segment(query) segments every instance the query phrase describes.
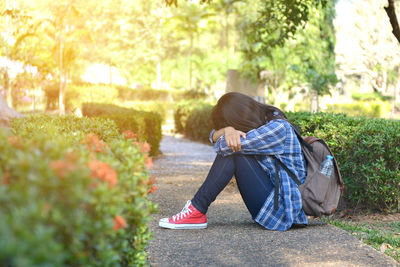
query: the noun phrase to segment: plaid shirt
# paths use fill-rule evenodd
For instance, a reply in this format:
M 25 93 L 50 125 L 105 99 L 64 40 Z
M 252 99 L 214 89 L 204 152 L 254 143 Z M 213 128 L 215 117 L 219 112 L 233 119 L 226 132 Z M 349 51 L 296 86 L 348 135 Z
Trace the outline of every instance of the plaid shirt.
M 299 141 L 290 124 L 286 120 L 277 119 L 271 121 L 260 127 L 252 130 L 246 133 L 246 139 L 241 138 L 241 151 L 236 153 L 255 155 L 257 160 L 270 179 L 273 185 L 275 185 L 275 160 L 269 155 L 273 155 L 284 163 L 288 169 L 292 171 L 299 179 L 303 184 L 306 176 L 306 165 Z M 275 189 L 265 193 L 269 194 L 255 219 L 256 222 L 268 229 L 284 231 L 290 228 L 294 224 L 308 224 L 307 219 L 302 207 L 302 203 L 301 194 L 296 183 L 290 177 L 284 169 L 279 168 L 280 174 L 280 187 L 278 209 L 274 210 L 274 195 Z M 227 156 L 234 153 L 226 144 L 224 136 L 221 136 L 214 145 L 215 152 L 223 156 Z M 210 135 L 212 138 L 213 130 Z

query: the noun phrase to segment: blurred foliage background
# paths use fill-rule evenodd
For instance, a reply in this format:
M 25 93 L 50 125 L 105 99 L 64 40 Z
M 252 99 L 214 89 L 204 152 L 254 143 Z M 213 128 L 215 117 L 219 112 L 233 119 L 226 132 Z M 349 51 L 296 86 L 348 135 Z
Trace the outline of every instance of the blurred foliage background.
M 288 111 L 329 111 L 376 117 L 396 117 L 400 111 L 400 81 L 399 77 L 400 47 L 392 32 L 392 28 L 384 8 L 389 4 L 386 0 L 367 0 L 363 1 L 341 0 L 306 1 L 288 0 L 271 1 L 249 0 L 178 1 L 106 0 L 99 1 L 53 0 L 8 0 L 0 2 L 0 90 L 8 105 L 20 111 L 39 110 L 58 110 L 62 113 L 79 109 L 83 102 L 94 102 L 121 103 L 146 99 L 159 92 L 164 98 L 163 102 L 174 102 L 185 92 L 195 98 L 204 94 L 212 102 L 225 92 L 228 69 L 238 70 L 243 77 L 251 81 L 261 89 L 258 94 L 268 102 Z

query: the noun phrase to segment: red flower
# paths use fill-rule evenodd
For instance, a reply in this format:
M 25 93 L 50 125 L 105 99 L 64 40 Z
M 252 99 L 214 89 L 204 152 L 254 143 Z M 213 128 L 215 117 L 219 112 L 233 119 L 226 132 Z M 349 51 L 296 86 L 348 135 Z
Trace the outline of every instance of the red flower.
M 117 214 L 114 218 L 114 224 L 113 229 L 116 231 L 122 228 L 126 228 L 127 226 L 127 224 L 125 220 L 122 216 L 118 215 Z
M 154 176 L 150 176 L 148 180 L 144 183 L 149 186 L 148 194 L 149 193 L 153 193 L 159 188 L 153 184 L 157 183 L 156 182 L 155 178 Z
M 126 139 L 132 139 L 136 140 L 136 134 L 134 133 L 130 130 L 127 130 L 123 132 L 124 135 Z
M 149 144 L 146 142 L 141 144 L 141 149 L 140 149 L 142 153 L 146 153 L 150 152 L 151 149 Z
M 69 172 L 73 171 L 75 168 L 75 164 L 69 161 L 61 160 L 55 160 L 50 163 L 50 168 L 55 172 L 58 177 L 62 179 L 65 178 L 66 174 Z
M 116 185 L 118 180 L 117 177 L 117 172 L 106 163 L 98 161 L 99 160 L 92 160 L 94 161 L 90 162 L 89 166 L 92 172 L 91 173 L 91 177 L 96 178 L 97 178 L 103 181 L 108 182 L 110 188 Z
M 84 141 L 83 139 L 81 142 L 82 143 L 87 144 L 88 149 L 95 152 L 106 152 L 104 151 L 108 148 L 107 144 L 106 144 L 99 139 L 95 134 L 87 134 Z
M 150 176 L 148 182 L 152 184 L 155 184 L 156 183 L 156 179 L 155 176 Z
M 149 191 L 149 193 L 153 193 L 159 188 L 157 186 L 153 185 L 152 185 Z
M 149 169 L 153 167 L 153 163 L 151 158 L 150 158 L 146 155 L 144 155 L 145 160 L 146 159 L 144 164 L 146 164 L 144 165 L 148 168 L 146 169 Z
M 11 145 L 17 148 L 21 147 L 20 146 L 21 140 L 21 138 L 17 136 L 12 135 L 8 137 L 8 140 Z
M 80 156 L 79 155 L 76 151 L 72 151 L 72 152 L 65 153 L 64 156 L 67 161 L 76 163 L 79 159 Z
M 9 172 L 5 172 L 3 175 L 2 179 L 1 180 L 1 184 L 6 185 L 10 183 L 10 174 Z

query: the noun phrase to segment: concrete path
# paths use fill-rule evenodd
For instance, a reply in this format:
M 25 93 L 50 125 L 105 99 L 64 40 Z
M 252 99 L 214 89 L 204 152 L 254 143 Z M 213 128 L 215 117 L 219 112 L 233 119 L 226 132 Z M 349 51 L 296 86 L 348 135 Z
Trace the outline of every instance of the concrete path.
M 399 266 L 393 259 L 364 244 L 351 234 L 330 225 L 323 225 L 317 221 L 312 221 L 309 227 L 280 232 L 266 230 L 254 222 L 242 201 L 239 193 L 234 185 L 228 185 L 211 206 L 207 214 L 208 218 L 208 228 L 203 230 L 174 230 L 162 229 L 158 227 L 158 220 L 163 217 L 168 217 L 179 212 L 185 204 L 194 194 L 205 178 L 215 156 L 211 146 L 192 142 L 186 139 L 170 135 L 164 136 L 161 145 L 162 156 L 154 161 L 155 165 L 151 172 L 156 178 L 158 189 L 152 196 L 152 200 L 159 205 L 160 213 L 155 215 L 150 224 L 154 236 L 148 247 L 149 259 L 151 266 Z

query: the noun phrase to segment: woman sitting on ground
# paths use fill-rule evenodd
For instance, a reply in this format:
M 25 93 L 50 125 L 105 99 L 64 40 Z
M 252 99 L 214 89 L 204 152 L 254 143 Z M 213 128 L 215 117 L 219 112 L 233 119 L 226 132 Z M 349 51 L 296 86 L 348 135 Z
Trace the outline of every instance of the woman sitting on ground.
M 307 225 L 307 219 L 302 207 L 301 194 L 296 183 L 292 180 L 284 169 L 278 168 L 280 178 L 278 183 L 279 189 L 278 199 L 274 200 L 276 176 L 275 156 L 304 183 L 306 175 L 306 165 L 299 141 L 291 125 L 282 111 L 275 107 L 259 103 L 248 96 L 238 93 L 227 93 L 221 97 L 212 111 L 211 118 L 215 129 L 210 134 L 210 140 L 213 144 L 217 155 L 205 180 L 191 201 L 189 200 L 181 212 L 169 218 L 164 218 L 159 221 L 159 226 L 171 229 L 199 229 L 208 227 L 206 213 L 210 205 L 225 187 L 233 176 L 235 176 L 240 193 L 248 210 L 255 221 L 267 229 L 284 231 L 296 224 Z

